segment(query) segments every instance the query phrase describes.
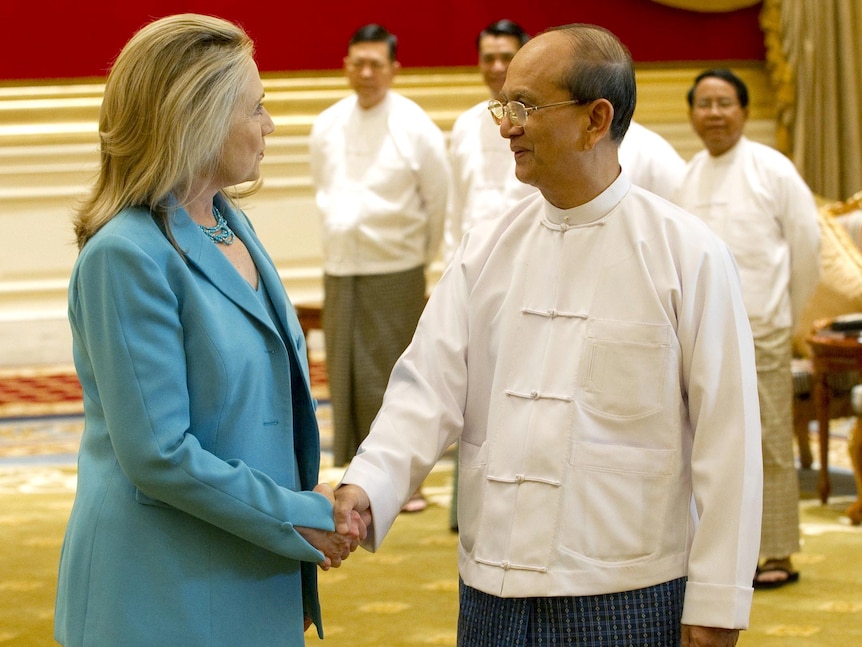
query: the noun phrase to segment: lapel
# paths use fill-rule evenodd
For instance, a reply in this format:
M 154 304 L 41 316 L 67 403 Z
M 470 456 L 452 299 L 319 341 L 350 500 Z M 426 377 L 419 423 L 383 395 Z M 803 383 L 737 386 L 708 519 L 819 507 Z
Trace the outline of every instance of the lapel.
M 301 333 L 298 324 L 298 320 L 291 321 L 288 317 L 288 312 L 292 310 L 292 306 L 288 302 L 283 284 L 274 263 L 260 242 L 253 230 L 247 218 L 241 213 L 235 211 L 226 203 L 223 208 L 229 226 L 244 242 L 258 270 L 259 279 L 265 288 L 272 302 L 273 307 L 278 318 L 279 330 L 283 330 L 287 338 L 283 340 L 291 357 L 291 361 L 295 363 L 304 381 L 308 382 L 309 378 L 305 362 L 300 361 L 300 357 L 305 358 L 300 353 L 295 341 L 296 335 Z M 272 327 L 272 323 L 269 319 L 268 313 L 265 313 L 267 323 Z M 254 300 L 259 303 L 259 299 L 254 295 Z
M 260 280 L 265 287 L 273 304 L 280 326 L 276 326 L 258 297 L 223 254 L 190 218 L 185 210 L 177 209 L 172 216 L 171 225 L 174 236 L 181 249 L 185 250 L 188 262 L 192 265 L 229 299 L 272 332 L 285 345 L 291 367 L 294 447 L 300 468 L 300 478 L 303 489 L 310 489 L 317 483 L 319 464 L 319 433 L 306 365 L 302 362 L 294 338 L 299 323 L 292 325 L 287 318 L 289 306 L 282 283 L 274 264 L 252 229 L 248 219 L 224 200 L 220 194 L 215 196 L 216 205 L 222 212 L 230 227 L 246 246 L 257 268 Z M 285 339 L 279 331 L 284 330 Z
M 195 267 L 208 281 L 245 312 L 263 324 L 275 334 L 278 332 L 259 299 L 251 288 L 217 247 L 190 218 L 184 209 L 178 207 L 171 216 L 171 224 L 172 232 L 179 246 L 185 253 L 189 264 Z M 247 226 L 241 226 L 240 218 L 223 202 L 217 204 L 225 216 L 231 229 L 242 239 L 251 252 L 253 236 Z M 256 263 L 259 259 L 252 255 Z

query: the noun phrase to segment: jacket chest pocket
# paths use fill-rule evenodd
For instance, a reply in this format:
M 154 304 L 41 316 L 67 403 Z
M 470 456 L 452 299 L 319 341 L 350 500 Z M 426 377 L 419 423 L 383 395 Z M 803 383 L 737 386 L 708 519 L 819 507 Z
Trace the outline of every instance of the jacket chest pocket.
M 587 337 L 582 358 L 580 388 L 580 401 L 583 406 L 597 413 L 614 418 L 636 418 L 650 415 L 662 409 L 670 346 L 671 326 L 607 320 L 592 320 L 589 325 Z

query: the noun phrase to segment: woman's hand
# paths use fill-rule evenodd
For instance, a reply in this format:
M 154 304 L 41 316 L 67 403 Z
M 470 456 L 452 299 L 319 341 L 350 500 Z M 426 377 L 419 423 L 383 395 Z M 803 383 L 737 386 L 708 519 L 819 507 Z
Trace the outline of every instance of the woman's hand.
M 354 511 L 345 532 L 341 533 L 305 527 L 296 527 L 297 532 L 307 541 L 318 550 L 324 554 L 324 560 L 318 564 L 323 571 L 339 567 L 342 563 L 367 535 L 367 528 L 359 514 Z M 313 491 L 324 495 L 334 506 L 335 502 L 333 487 L 327 483 L 321 483 L 314 487 Z

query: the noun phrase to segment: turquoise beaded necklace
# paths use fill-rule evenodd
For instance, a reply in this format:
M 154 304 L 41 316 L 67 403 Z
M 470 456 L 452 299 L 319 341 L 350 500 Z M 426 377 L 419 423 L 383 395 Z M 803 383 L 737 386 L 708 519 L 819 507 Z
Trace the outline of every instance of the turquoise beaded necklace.
M 235 234 L 229 227 L 225 219 L 217 207 L 213 205 L 211 210 L 216 221 L 216 225 L 212 227 L 208 227 L 204 225 L 198 225 L 203 232 L 216 244 L 221 243 L 227 245 L 231 245 L 235 239 Z

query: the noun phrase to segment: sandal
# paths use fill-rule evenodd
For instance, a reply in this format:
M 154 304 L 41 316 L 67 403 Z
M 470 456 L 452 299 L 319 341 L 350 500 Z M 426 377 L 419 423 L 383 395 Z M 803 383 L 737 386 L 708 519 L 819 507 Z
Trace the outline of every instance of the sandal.
M 753 588 L 757 590 L 776 589 L 798 581 L 800 577 L 799 572 L 789 568 L 789 560 L 767 560 L 763 565 L 757 567 L 753 583 Z M 784 577 L 776 579 L 769 578 L 763 579 L 763 575 L 767 573 L 772 574 L 783 574 Z

